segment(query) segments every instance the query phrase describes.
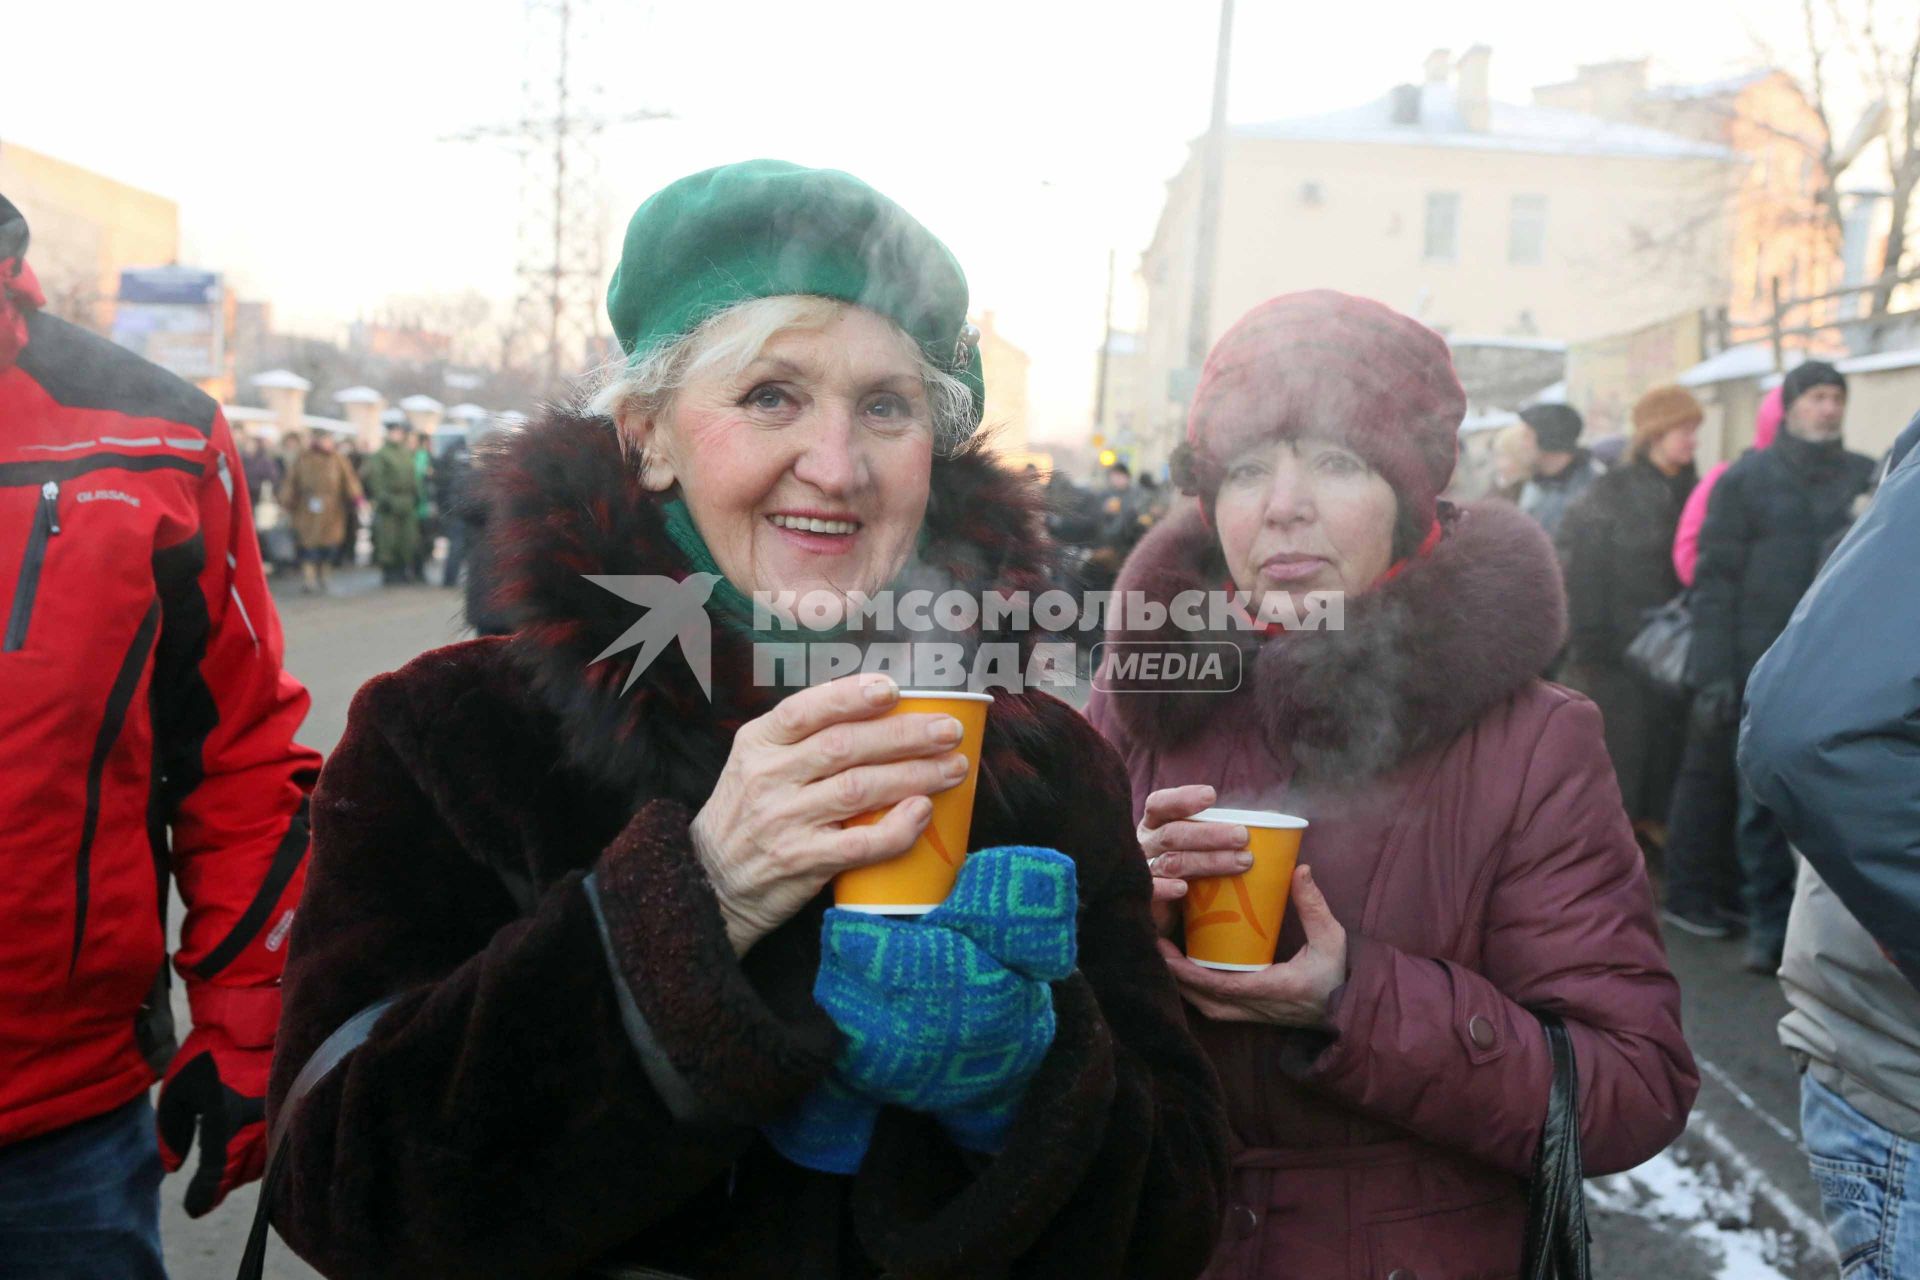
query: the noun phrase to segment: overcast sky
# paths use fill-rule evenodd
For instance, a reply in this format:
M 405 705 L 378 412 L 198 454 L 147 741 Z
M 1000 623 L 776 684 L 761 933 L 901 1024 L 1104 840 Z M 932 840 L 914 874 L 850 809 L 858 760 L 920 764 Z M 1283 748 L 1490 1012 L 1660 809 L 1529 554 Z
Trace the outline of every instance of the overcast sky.
M 969 274 L 975 299 L 1031 357 L 1035 435 L 1079 435 L 1088 418 L 1108 248 L 1127 271 L 1150 237 L 1164 186 L 1208 116 L 1217 6 L 1210 0 L 729 0 L 668 4 L 591 0 L 582 71 L 608 112 L 669 108 L 677 120 L 626 126 L 606 135 L 600 152 L 611 245 L 635 204 L 667 180 L 714 164 L 764 155 L 852 170 L 898 200 L 951 245 Z M 0 80 L 0 137 L 165 194 L 181 204 L 185 260 L 228 273 L 248 295 L 269 299 L 282 327 L 327 334 L 391 296 L 476 290 L 510 297 L 520 210 L 520 163 L 500 144 L 443 142 L 444 135 L 516 116 L 530 57 L 525 0 L 171 0 L 8 0 L 8 56 Z M 1568 7 L 1525 0 L 1238 1 L 1230 111 L 1235 122 L 1275 119 L 1357 104 L 1418 76 L 1429 48 L 1490 44 L 1495 97 L 1526 102 L 1531 85 L 1569 78 L 1578 63 L 1650 55 L 1656 80 L 1708 79 L 1755 65 L 1759 41 L 1795 49 L 1797 0 L 1620 0 Z

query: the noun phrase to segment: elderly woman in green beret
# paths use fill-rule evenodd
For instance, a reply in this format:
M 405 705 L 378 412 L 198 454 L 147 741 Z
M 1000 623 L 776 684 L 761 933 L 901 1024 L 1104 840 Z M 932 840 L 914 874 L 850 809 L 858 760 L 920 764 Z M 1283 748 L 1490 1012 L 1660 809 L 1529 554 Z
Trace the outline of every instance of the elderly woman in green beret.
M 1218 1089 L 1155 950 L 1148 889 L 1118 760 L 1078 714 L 1044 693 L 997 691 L 980 756 L 970 855 L 948 903 L 918 919 L 828 911 L 833 876 L 904 852 L 929 820 L 930 798 L 967 775 L 951 716 L 895 713 L 896 681 L 872 671 L 789 690 L 756 668 L 753 592 L 803 592 L 843 602 L 912 578 L 979 593 L 1044 587 L 1038 495 L 971 444 L 983 390 L 962 273 L 944 246 L 896 205 L 849 175 L 760 160 L 699 173 L 659 191 L 633 217 L 607 301 L 627 362 L 583 413 L 559 413 L 521 433 L 486 463 L 493 601 L 515 632 L 436 650 L 364 687 L 315 795 L 313 866 L 293 936 L 269 1118 L 286 1134 L 274 1220 L 295 1248 L 329 1276 L 1194 1276 L 1205 1264 L 1220 1215 L 1226 1140 Z M 295 1079 L 329 1034 L 373 1006 L 372 1032 L 317 1084 Z M 968 641 L 1024 643 L 1018 633 L 975 629 Z

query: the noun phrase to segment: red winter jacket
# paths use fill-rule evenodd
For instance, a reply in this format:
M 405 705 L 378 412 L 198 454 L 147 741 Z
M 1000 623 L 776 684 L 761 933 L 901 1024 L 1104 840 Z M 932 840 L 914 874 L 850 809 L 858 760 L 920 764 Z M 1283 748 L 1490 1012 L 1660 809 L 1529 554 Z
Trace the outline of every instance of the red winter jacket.
M 277 1019 L 284 942 L 302 885 L 308 839 L 305 806 L 320 757 L 292 742 L 310 699 L 281 666 L 282 636 L 264 579 L 239 460 L 219 406 L 206 395 L 111 343 L 27 306 L 8 306 L 25 345 L 0 353 L 0 869 L 0 1147 L 108 1111 L 147 1090 L 172 1051 L 165 990 L 165 883 L 175 876 L 187 909 L 177 964 L 198 1026 L 224 1029 L 240 1047 L 270 1046 Z

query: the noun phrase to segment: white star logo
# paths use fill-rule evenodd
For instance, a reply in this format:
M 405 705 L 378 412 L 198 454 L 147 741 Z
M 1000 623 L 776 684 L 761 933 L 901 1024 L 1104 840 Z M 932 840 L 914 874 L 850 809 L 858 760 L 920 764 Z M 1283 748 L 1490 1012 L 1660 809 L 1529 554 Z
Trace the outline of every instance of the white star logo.
M 695 572 L 680 580 L 658 575 L 584 575 L 588 581 L 650 611 L 590 661 L 591 665 L 637 645 L 639 650 L 620 693 L 626 694 L 672 639 L 678 638 L 687 662 L 703 692 L 711 702 L 711 624 L 705 606 L 715 586 L 723 579 L 715 573 Z

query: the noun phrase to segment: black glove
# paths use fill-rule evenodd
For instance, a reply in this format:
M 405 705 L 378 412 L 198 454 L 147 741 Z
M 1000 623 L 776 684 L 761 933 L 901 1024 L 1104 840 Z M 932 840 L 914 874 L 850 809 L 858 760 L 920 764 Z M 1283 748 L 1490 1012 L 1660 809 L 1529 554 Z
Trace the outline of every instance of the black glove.
M 1723 730 L 1737 723 L 1741 704 L 1740 696 L 1733 679 L 1725 679 L 1706 685 L 1695 694 L 1692 709 L 1693 723 L 1704 732 Z
M 239 1048 L 222 1029 L 196 1027 L 177 1053 L 161 1087 L 156 1114 L 162 1164 L 169 1173 L 183 1166 L 197 1129 L 201 1147 L 200 1162 L 187 1187 L 184 1204 L 189 1217 L 201 1217 L 221 1203 L 232 1189 L 262 1176 L 266 1143 L 264 1101 L 272 1047 Z

